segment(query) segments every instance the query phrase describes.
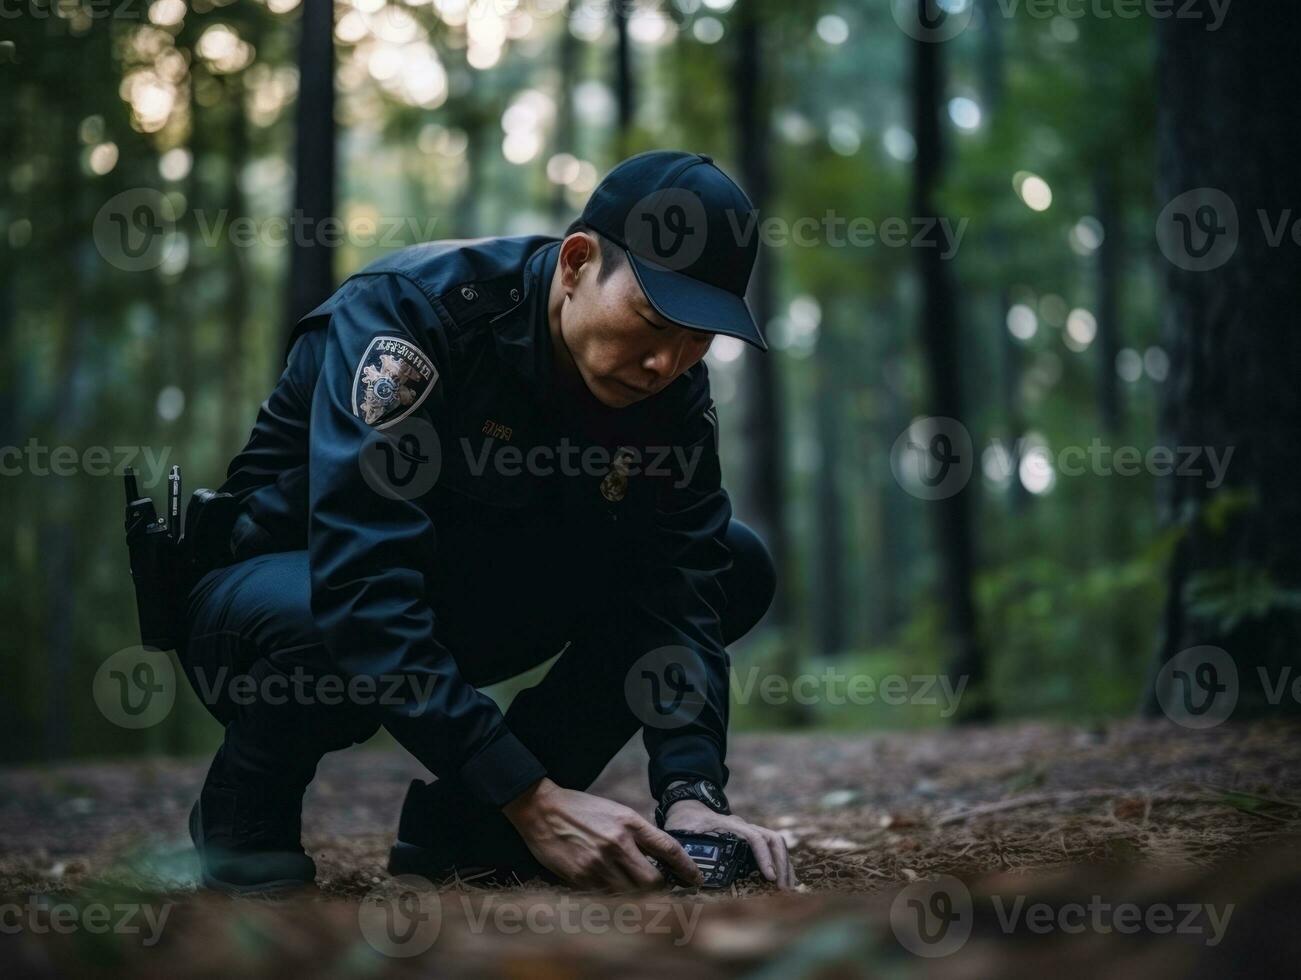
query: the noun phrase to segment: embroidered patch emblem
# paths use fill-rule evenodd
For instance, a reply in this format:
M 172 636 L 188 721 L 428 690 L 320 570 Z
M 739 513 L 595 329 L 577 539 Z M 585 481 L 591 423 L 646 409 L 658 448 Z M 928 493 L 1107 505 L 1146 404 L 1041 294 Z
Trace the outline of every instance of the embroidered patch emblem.
M 373 339 L 361 358 L 354 378 L 353 393 L 353 412 L 368 424 L 380 429 L 387 428 L 411 414 L 425 399 L 437 381 L 438 374 L 431 361 L 416 347 L 400 337 L 382 336 Z
M 619 447 L 612 461 L 612 469 L 602 480 L 599 487 L 601 495 L 609 502 L 616 503 L 622 500 L 626 494 L 634 456 L 632 450 L 627 447 Z

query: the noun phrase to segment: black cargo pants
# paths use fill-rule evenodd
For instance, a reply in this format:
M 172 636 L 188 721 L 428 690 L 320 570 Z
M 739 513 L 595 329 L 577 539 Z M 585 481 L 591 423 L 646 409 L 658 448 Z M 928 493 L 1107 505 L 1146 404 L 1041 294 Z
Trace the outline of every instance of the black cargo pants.
M 319 759 L 327 752 L 367 740 L 381 724 L 372 703 L 382 690 L 356 698 L 331 662 L 311 613 L 307 551 L 260 554 L 207 573 L 191 590 L 186 615 L 186 630 L 178 655 L 193 689 L 227 732 L 212 771 L 270 792 L 300 795 L 313 778 Z M 471 588 L 438 617 L 440 638 L 454 654 L 463 677 L 480 687 L 518 674 L 565 650 L 541 682 L 516 696 L 505 716 L 508 727 L 543 764 L 552 780 L 567 788 L 586 789 L 640 726 L 623 693 L 626 672 L 641 651 L 628 651 L 627 662 L 604 644 L 588 640 L 584 625 L 599 617 L 605 604 L 602 595 L 569 596 L 565 610 L 556 610 L 566 600 L 539 588 L 534 601 L 503 605 L 492 588 Z M 734 562 L 721 578 L 727 601 L 720 613 L 723 642 L 728 645 L 747 633 L 766 613 L 775 590 L 775 570 L 767 548 L 751 529 L 734 518 L 725 537 Z M 440 791 L 460 795 L 449 782 L 441 782 Z

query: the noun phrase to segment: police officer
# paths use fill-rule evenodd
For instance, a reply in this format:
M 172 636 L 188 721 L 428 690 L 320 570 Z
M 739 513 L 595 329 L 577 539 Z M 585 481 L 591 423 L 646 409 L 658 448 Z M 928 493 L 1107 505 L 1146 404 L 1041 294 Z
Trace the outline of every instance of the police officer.
M 767 610 L 776 584 L 771 559 L 757 535 L 732 517 L 718 461 L 718 423 L 703 358 L 718 333 L 767 349 L 743 298 L 757 253 L 751 201 L 706 155 L 656 150 L 630 158 L 606 175 L 563 240 L 541 236 L 434 242 L 401 250 L 356 274 L 294 329 L 284 370 L 221 489 L 240 500 L 227 554 L 190 591 L 180 657 L 193 687 L 226 731 L 189 822 L 207 885 L 231 892 L 265 892 L 312 883 L 316 867 L 299 842 L 302 797 L 323 754 L 365 740 L 382 725 L 438 779 L 411 783 L 389 869 L 433 875 L 480 867 L 612 889 L 645 887 L 662 880 L 649 856 L 691 882 L 696 868 L 665 829 L 732 831 L 748 840 L 765 877 L 786 887 L 795 881 L 781 836 L 731 814 L 725 797 L 729 644 L 749 630 Z M 630 809 L 585 792 L 610 759 L 640 728 L 646 746 L 658 828 Z M 563 650 L 540 683 L 518 694 L 505 715 L 479 688 L 539 664 Z

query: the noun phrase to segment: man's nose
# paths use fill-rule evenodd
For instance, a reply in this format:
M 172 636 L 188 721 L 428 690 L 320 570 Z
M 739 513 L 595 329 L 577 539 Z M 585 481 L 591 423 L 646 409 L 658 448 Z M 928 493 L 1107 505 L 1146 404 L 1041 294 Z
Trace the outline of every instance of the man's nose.
M 658 347 L 647 355 L 643 362 L 643 366 L 658 378 L 670 379 L 675 375 L 678 365 L 682 362 L 684 343 L 666 343 Z

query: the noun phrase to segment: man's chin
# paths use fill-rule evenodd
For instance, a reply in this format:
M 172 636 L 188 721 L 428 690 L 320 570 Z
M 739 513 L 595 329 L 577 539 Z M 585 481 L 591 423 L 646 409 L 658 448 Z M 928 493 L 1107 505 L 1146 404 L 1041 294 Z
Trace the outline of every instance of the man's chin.
M 589 389 L 602 404 L 610 408 L 621 408 L 626 407 L 648 398 L 648 394 L 625 384 L 614 379 L 608 379 L 594 388 L 589 385 Z

